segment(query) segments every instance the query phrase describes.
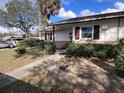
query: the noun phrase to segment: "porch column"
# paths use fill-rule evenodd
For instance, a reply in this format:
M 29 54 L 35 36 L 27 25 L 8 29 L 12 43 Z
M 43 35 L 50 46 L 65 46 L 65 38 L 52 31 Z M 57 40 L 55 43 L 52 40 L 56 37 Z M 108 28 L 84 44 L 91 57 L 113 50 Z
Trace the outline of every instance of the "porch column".
M 118 22 L 117 33 L 117 40 L 118 42 L 120 38 L 119 34 L 120 36 L 120 28 L 121 20 L 122 19 L 118 18 Z
M 55 42 L 55 26 L 53 24 L 53 42 Z
M 79 40 L 82 39 L 82 28 L 80 26 L 80 33 L 79 31 L 80 35 Z

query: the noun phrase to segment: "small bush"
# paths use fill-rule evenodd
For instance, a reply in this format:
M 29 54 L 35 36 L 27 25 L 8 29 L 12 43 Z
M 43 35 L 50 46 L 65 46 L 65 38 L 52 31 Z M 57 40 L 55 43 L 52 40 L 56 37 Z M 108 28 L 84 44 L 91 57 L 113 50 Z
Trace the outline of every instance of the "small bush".
M 40 40 L 34 39 L 26 39 L 22 41 L 17 44 L 18 47 L 26 47 L 24 48 L 29 47 L 35 47 L 39 46 L 44 47 L 44 42 Z
M 27 52 L 26 49 L 21 47 L 22 48 L 18 48 L 15 50 L 18 55 L 22 55 L 26 53 Z
M 48 54 L 54 54 L 56 51 L 56 45 L 55 47 L 54 43 L 50 42 L 46 42 L 45 45 L 45 52 Z
M 115 66 L 116 74 L 121 77 L 124 77 L 124 39 L 123 39 L 121 40 L 120 40 L 116 48 L 116 56 L 115 63 L 116 61 Z

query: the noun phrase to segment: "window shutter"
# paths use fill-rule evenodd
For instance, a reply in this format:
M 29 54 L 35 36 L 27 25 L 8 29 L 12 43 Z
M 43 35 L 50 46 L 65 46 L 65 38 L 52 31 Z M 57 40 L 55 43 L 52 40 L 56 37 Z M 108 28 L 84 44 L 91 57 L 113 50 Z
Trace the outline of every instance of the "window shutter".
M 94 39 L 99 39 L 100 29 L 100 25 L 95 25 L 94 28 Z
M 45 40 L 47 40 L 47 33 L 45 33 Z
M 52 40 L 52 33 L 50 33 L 50 40 Z

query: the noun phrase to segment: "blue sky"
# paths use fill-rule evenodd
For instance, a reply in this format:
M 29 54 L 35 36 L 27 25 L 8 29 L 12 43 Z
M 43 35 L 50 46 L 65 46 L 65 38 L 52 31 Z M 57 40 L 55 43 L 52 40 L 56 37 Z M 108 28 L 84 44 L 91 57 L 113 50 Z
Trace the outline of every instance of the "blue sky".
M 61 6 L 60 13 L 56 16 L 52 16 L 51 18 L 51 22 L 54 22 L 65 19 L 72 18 L 80 16 L 95 15 L 93 14 L 106 13 L 119 11 L 123 11 L 124 9 L 124 0 L 61 0 Z
M 54 22 L 65 19 L 72 18 L 80 16 L 95 15 L 93 14 L 106 13 L 110 12 L 123 11 L 124 9 L 124 0 L 61 0 L 61 6 L 60 13 L 56 16 L 52 16 L 51 18 L 51 22 Z M 3 7 L 8 0 L 0 0 L 0 7 Z
M 93 15 L 101 13 L 107 13 L 111 12 L 124 11 L 124 0 L 61 0 L 61 7 L 60 11 L 58 15 L 54 16 L 51 17 L 51 21 L 52 23 L 55 22 L 66 19 L 71 18 L 73 18 L 81 16 Z M 3 7 L 8 0 L 0 0 L 0 7 Z M 2 30 L 6 31 L 8 31 L 3 29 L 5 28 L 0 27 L 0 32 L 4 31 Z

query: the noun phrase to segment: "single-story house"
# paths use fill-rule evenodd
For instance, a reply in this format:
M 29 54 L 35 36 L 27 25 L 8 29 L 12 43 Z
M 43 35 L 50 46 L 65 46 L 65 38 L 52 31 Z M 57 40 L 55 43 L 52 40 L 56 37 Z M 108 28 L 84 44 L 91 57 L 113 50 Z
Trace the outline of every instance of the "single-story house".
M 124 37 L 124 11 L 119 11 L 121 12 L 118 12 L 102 14 L 93 15 L 82 17 L 73 18 L 61 21 L 51 24 L 50 25 L 44 32 L 45 37 L 44 35 L 46 41 L 51 41 L 55 42 L 57 47 L 59 48 L 63 47 L 66 43 L 70 42 L 81 43 L 100 43 L 104 44 L 109 43 L 117 43 L 117 41 Z

